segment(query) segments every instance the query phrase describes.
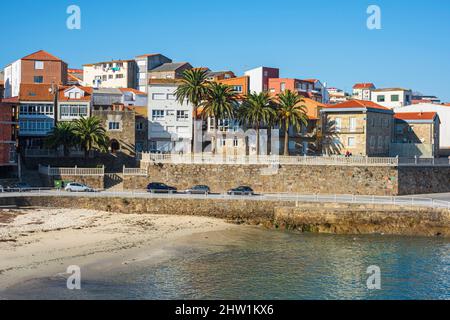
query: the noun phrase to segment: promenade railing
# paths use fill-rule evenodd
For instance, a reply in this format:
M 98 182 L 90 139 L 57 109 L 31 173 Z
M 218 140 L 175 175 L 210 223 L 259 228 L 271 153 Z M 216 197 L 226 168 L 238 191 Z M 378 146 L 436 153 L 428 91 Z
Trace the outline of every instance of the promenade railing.
M 123 170 L 123 175 L 126 176 L 143 176 L 147 177 L 148 173 L 148 170 L 145 168 L 126 168 L 124 165 Z
M 322 194 L 285 194 L 281 193 L 275 194 L 263 194 L 252 196 L 244 196 L 221 194 L 195 195 L 182 193 L 170 194 L 153 194 L 143 190 L 117 191 L 103 191 L 74 193 L 66 192 L 60 189 L 44 188 L 11 189 L 5 188 L 0 190 L 0 198 L 9 197 L 37 197 L 41 196 L 56 197 L 64 196 L 71 197 L 118 198 L 143 198 L 184 199 L 233 200 L 264 201 L 270 201 L 291 203 L 295 203 L 295 206 L 300 207 L 302 203 L 324 203 L 347 204 L 392 205 L 398 207 L 417 207 L 441 209 L 446 209 L 450 210 L 450 201 L 446 201 L 437 199 L 422 197 L 389 196 L 385 196 Z
M 341 156 L 236 156 L 222 155 L 200 154 L 170 154 L 148 153 L 142 153 L 137 156 L 141 162 L 146 163 L 181 164 L 231 164 L 242 165 L 246 164 L 275 165 L 321 165 L 325 166 L 329 165 L 340 166 L 430 166 L 450 166 L 450 159 L 446 158 L 437 159 L 433 158 L 410 158 L 388 157 L 369 157 L 353 156 L 349 157 Z
M 104 176 L 105 172 L 105 167 L 103 166 L 99 168 L 80 168 L 76 166 L 72 168 L 58 168 L 49 166 L 45 166 L 39 165 L 39 173 L 44 175 L 51 176 Z

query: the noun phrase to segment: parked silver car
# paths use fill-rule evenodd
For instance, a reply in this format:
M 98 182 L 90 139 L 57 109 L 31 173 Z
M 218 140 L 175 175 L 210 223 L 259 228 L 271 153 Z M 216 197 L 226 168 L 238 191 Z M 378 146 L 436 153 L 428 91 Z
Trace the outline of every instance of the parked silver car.
M 79 183 L 68 183 L 65 188 L 65 191 L 72 192 L 94 192 L 94 189 L 91 188 L 83 184 Z

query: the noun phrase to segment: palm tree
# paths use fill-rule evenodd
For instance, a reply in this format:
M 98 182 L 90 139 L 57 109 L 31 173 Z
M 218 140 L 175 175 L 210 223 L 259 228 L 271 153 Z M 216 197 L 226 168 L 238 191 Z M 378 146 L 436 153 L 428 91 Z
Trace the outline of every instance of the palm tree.
M 278 104 L 277 113 L 280 126 L 284 126 L 285 132 L 284 153 L 285 157 L 289 155 L 289 130 L 292 126 L 298 131 L 300 130 L 302 124 L 306 126 L 307 122 L 306 107 L 300 103 L 304 102 L 303 97 L 296 92 L 290 90 L 286 90 L 277 96 Z
M 101 124 L 102 120 L 96 117 L 92 117 L 86 118 L 83 117 L 74 121 L 74 132 L 77 137 L 82 148 L 85 152 L 86 158 L 90 151 L 94 150 L 98 150 L 105 153 L 108 149 L 108 139 L 105 128 Z
M 339 138 L 338 131 L 336 127 L 336 122 L 325 117 L 322 121 L 322 123 L 318 125 L 314 132 L 313 138 L 314 136 L 315 142 L 316 152 L 323 153 L 327 155 L 336 154 L 340 154 L 343 147 L 343 145 Z
M 194 143 L 196 140 L 196 136 L 195 123 L 198 118 L 198 109 L 202 102 L 205 98 L 207 94 L 208 90 L 207 71 L 203 69 L 196 68 L 192 69 L 183 71 L 183 76 L 180 84 L 175 92 L 176 99 L 182 106 L 186 100 L 193 106 L 193 132 L 192 149 L 194 153 Z
M 239 110 L 238 118 L 244 123 L 250 126 L 256 130 L 257 137 L 256 142 L 256 147 L 257 155 L 259 155 L 260 145 L 260 134 L 259 134 L 261 125 L 271 124 L 276 115 L 275 109 L 275 105 L 269 93 L 265 92 L 258 93 L 254 92 L 247 95 L 244 100 Z
M 208 83 L 207 89 L 208 89 L 203 101 L 200 106 L 203 108 L 201 114 L 203 118 L 213 118 L 217 120 L 220 119 L 233 119 L 235 115 L 236 109 L 238 105 L 238 93 L 234 91 L 232 87 L 227 85 L 214 82 Z M 212 144 L 212 152 L 215 153 L 215 146 L 216 142 L 214 133 Z
M 49 136 L 46 138 L 45 143 L 46 146 L 51 149 L 57 149 L 62 145 L 64 156 L 68 156 L 70 148 L 77 145 L 77 140 L 74 131 L 74 127 L 73 123 L 69 122 L 59 122 L 52 130 Z

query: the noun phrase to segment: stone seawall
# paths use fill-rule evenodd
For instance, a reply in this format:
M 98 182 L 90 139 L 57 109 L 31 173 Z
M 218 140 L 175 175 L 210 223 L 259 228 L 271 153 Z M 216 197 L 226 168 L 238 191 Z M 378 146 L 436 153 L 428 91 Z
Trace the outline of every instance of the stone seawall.
M 437 236 L 450 237 L 450 211 L 445 209 L 413 208 L 384 205 L 348 204 L 316 203 L 301 203 L 289 202 L 223 199 L 225 200 L 207 199 L 168 199 L 158 198 L 144 199 L 132 198 L 70 197 L 66 196 L 56 197 L 44 196 L 40 197 L 23 197 L 0 198 L 0 205 L 30 206 L 60 208 L 81 208 L 121 213 L 184 215 L 190 215 L 214 217 L 237 223 L 245 223 L 285 229 L 323 233 L 350 234 L 369 234 L 380 233 L 396 235 L 421 236 Z
M 398 168 L 398 176 L 399 194 L 417 194 L 440 193 L 450 192 L 450 167 L 402 167 L 404 166 Z
M 395 167 L 382 166 L 378 167 L 370 166 L 315 166 L 283 165 L 279 167 L 277 171 L 264 165 L 203 165 L 181 164 L 162 164 L 158 165 L 150 164 L 148 168 L 148 177 L 124 177 L 124 189 L 144 189 L 151 182 L 162 182 L 176 187 L 180 190 L 186 189 L 198 184 L 206 184 L 215 192 L 225 192 L 240 185 L 247 185 L 253 188 L 256 192 L 265 193 L 344 194 L 367 195 L 398 195 L 398 173 Z

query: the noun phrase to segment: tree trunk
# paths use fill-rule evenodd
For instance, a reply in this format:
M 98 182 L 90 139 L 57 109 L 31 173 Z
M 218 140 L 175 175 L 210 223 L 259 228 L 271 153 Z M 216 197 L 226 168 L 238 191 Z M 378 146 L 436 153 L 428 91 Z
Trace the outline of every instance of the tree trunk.
M 285 134 L 284 151 L 284 156 L 289 156 L 289 127 L 288 122 L 286 119 L 285 128 Z
M 256 127 L 256 135 L 257 133 L 256 142 L 256 149 L 257 157 L 259 157 L 260 153 L 260 134 L 259 136 L 260 129 L 258 124 Z

